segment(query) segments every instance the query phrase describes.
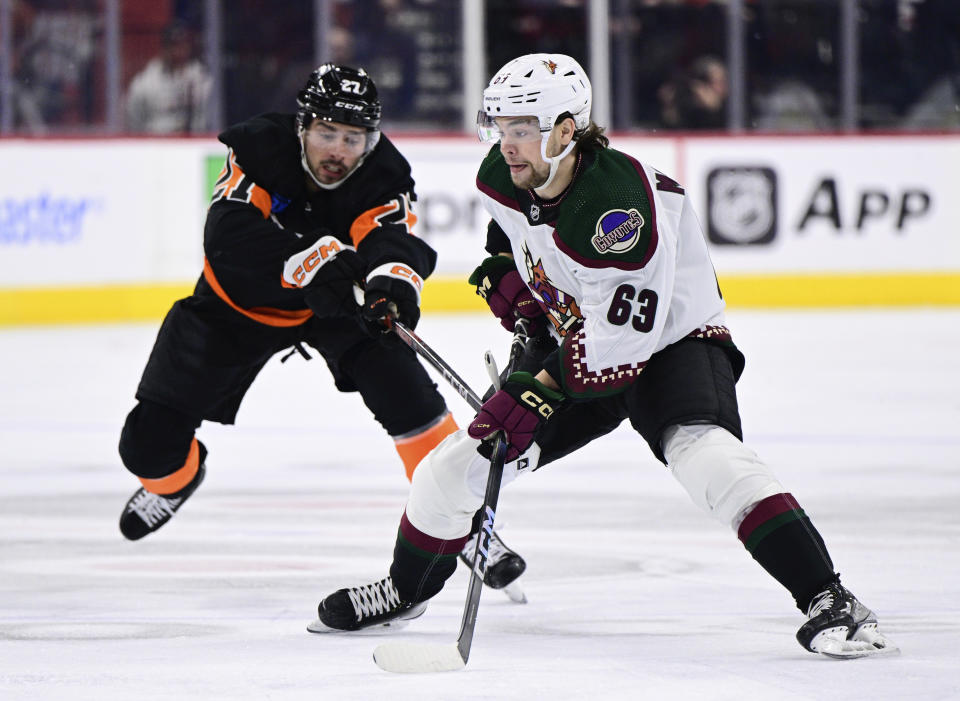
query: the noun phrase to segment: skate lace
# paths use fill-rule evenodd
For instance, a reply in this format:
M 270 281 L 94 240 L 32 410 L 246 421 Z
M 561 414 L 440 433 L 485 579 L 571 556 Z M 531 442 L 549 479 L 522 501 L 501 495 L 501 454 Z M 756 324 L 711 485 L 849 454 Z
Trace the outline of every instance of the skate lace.
M 487 562 L 488 566 L 497 563 L 511 552 L 509 548 L 500 540 L 496 533 L 493 533 L 489 541 Z
M 387 613 L 401 605 L 401 600 L 399 594 L 393 584 L 390 577 L 383 580 L 367 585 L 348 589 L 347 593 L 350 601 L 354 608 L 358 621 L 362 621 L 366 617 Z
M 827 592 L 810 605 L 808 612 L 808 617 L 812 618 L 827 610 L 833 606 L 834 600 L 832 593 Z
M 808 618 L 812 618 L 826 611 L 833 609 L 840 611 L 845 610 L 849 611 L 852 606 L 852 601 L 847 601 L 842 591 L 838 591 L 831 588 L 824 591 L 811 603 L 808 612 Z
M 145 491 L 144 491 L 131 502 L 129 509 L 138 515 L 148 526 L 152 526 L 163 519 L 173 516 L 181 499 L 171 499 Z
M 489 540 L 487 547 L 487 567 L 497 563 L 512 552 L 500 539 L 496 532 L 493 532 Z M 473 562 L 476 550 L 477 540 L 475 535 L 465 544 L 461 552 L 462 556 L 469 562 Z

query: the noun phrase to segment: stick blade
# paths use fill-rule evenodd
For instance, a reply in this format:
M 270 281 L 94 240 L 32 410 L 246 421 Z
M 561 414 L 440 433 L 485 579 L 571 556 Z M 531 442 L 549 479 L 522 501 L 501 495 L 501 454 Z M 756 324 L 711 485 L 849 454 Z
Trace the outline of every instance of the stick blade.
M 395 673 L 425 673 L 455 671 L 465 668 L 466 663 L 458 648 L 457 643 L 437 644 L 418 643 L 399 641 L 392 641 L 379 645 L 373 652 L 374 661 L 383 670 Z

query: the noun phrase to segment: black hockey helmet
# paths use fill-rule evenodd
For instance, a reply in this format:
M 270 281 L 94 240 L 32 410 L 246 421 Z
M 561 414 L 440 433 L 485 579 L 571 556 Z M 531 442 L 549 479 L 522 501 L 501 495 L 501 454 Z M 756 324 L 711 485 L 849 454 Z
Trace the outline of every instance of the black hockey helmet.
M 308 128 L 314 118 L 362 127 L 371 132 L 379 132 L 382 109 L 375 84 L 365 70 L 327 63 L 314 70 L 303 89 L 299 92 L 297 98 L 298 110 L 297 114 L 298 124 L 301 129 Z

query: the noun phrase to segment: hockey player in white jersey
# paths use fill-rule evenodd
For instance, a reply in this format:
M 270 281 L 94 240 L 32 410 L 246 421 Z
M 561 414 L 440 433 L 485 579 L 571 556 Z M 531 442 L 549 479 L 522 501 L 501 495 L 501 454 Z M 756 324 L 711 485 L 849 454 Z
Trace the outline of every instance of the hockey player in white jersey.
M 807 619 L 795 636 L 806 650 L 840 658 L 895 652 L 897 648 L 877 630 L 877 618 L 842 585 L 821 536 L 799 504 L 754 452 L 743 444 L 735 386 L 745 363 L 725 324 L 724 305 L 701 229 L 682 186 L 666 175 L 610 147 L 602 129 L 590 121 L 591 83 L 580 65 L 569 56 L 532 53 L 509 62 L 488 83 L 478 121 L 481 138 L 494 144 L 480 167 L 476 183 L 489 216 L 486 258 L 470 278 L 507 329 L 520 315 L 557 341 L 532 372 L 514 372 L 484 404 L 468 428 L 450 435 L 419 464 L 401 523 L 389 576 L 373 584 L 338 590 L 321 601 L 313 630 L 353 630 L 419 616 L 456 567 L 456 557 L 471 531 L 471 519 L 482 502 L 490 455 L 489 437 L 502 430 L 509 441 L 503 484 L 574 451 L 628 420 L 698 505 L 736 533 L 752 557 L 789 592 Z

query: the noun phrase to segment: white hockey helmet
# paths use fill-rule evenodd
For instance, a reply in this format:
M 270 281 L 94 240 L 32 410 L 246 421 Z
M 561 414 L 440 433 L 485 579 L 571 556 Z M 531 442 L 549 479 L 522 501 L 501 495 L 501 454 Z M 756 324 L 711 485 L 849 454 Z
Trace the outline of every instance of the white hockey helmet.
M 483 92 L 483 107 L 478 116 L 478 132 L 482 141 L 497 142 L 502 135 L 495 121 L 496 117 L 533 116 L 538 119 L 541 134 L 549 134 L 560 116 L 569 113 L 573 117 L 577 131 L 589 127 L 592 98 L 592 89 L 589 79 L 580 64 L 569 55 L 538 53 L 519 57 L 510 61 L 495 74 Z

